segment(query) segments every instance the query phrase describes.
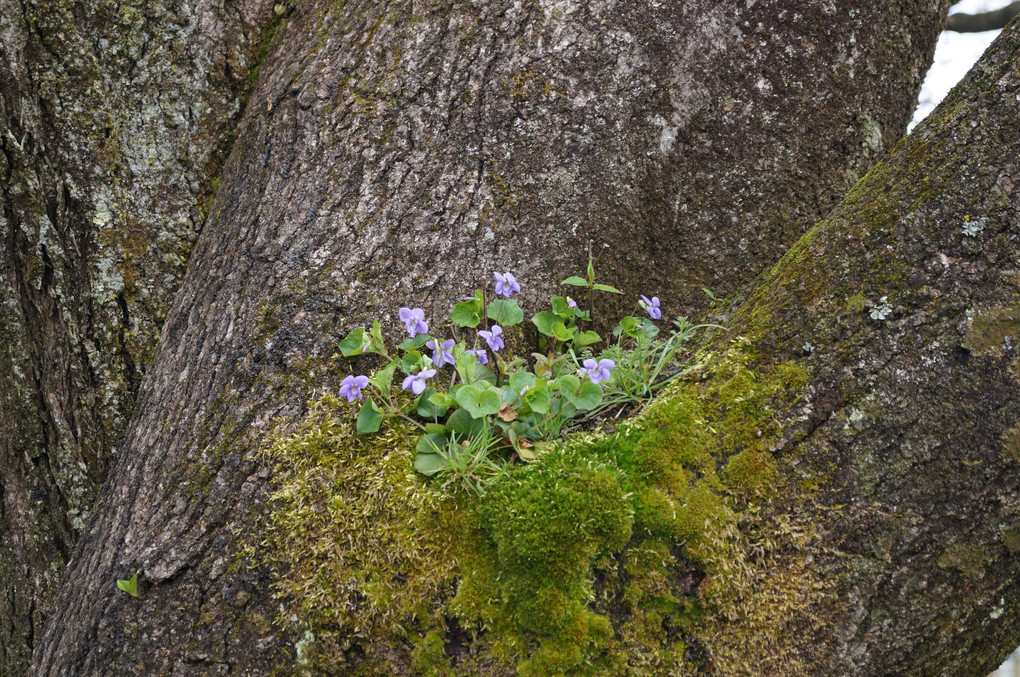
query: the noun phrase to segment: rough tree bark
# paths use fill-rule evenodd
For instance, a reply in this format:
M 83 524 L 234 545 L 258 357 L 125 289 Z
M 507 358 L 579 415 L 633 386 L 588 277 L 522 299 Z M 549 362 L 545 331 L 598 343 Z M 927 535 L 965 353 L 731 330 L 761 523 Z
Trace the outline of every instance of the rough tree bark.
M 273 14 L 269 0 L 220 3 L 86 2 L 4 2 L 0 2 L 0 228 L 2 239 L 0 301 L 0 519 L 0 675 L 24 674 L 62 572 L 122 439 L 138 387 L 207 208 L 212 183 L 221 168 L 243 105 L 260 39 Z
M 578 264 L 593 243 L 603 268 L 631 291 L 670 290 L 672 308 L 693 308 L 700 283 L 727 292 L 747 281 L 823 213 L 904 126 L 943 11 L 943 3 L 786 8 L 765 1 L 744 9 L 705 3 L 655 3 L 625 12 L 613 3 L 493 3 L 423 7 L 410 3 L 309 4 L 287 19 L 247 112 L 189 277 L 170 318 L 121 457 L 64 588 L 64 595 L 37 656 L 39 673 L 186 669 L 188 663 L 266 669 L 284 659 L 295 629 L 272 631 L 262 625 L 276 614 L 265 566 L 248 573 L 227 565 L 239 548 L 235 532 L 259 511 L 270 467 L 254 458 L 276 416 L 299 414 L 311 386 L 336 380 L 331 345 L 352 323 L 393 310 L 395 299 L 424 301 L 437 308 L 496 269 L 512 268 L 531 283 L 531 300 Z M 136 605 L 113 592 L 112 580 L 140 568 L 146 600 Z

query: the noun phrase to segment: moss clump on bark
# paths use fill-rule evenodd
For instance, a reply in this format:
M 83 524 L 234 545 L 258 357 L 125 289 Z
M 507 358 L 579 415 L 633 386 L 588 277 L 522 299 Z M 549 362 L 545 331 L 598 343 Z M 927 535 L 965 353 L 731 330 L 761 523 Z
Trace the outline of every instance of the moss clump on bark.
M 779 482 L 778 462 L 769 451 L 781 430 L 781 412 L 796 399 L 809 374 L 797 364 L 785 363 L 759 373 L 748 366 L 739 341 L 704 361 L 696 379 L 675 385 L 638 418 L 623 423 L 611 434 L 577 435 L 531 464 L 514 466 L 481 497 L 445 496 L 412 470 L 415 430 L 397 424 L 372 437 L 353 433 L 352 408 L 327 395 L 318 400 L 292 434 L 280 437 L 268 447 L 277 486 L 259 548 L 248 552 L 274 564 L 278 595 L 290 603 L 281 617 L 303 637 L 306 628 L 316 639 L 301 646 L 306 671 L 374 674 L 411 669 L 416 674 L 466 674 L 510 669 L 522 675 L 581 674 L 659 674 L 739 661 L 739 648 L 781 633 L 784 617 L 818 587 L 804 568 L 778 572 L 762 567 L 779 548 L 807 542 L 803 531 L 762 509 Z M 704 646 L 732 647 L 716 656 Z

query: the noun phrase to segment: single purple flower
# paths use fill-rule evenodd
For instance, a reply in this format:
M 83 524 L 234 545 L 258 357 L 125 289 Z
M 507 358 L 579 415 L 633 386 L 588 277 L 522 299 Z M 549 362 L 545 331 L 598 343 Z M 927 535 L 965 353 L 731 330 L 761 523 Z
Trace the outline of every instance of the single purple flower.
M 482 330 L 477 333 L 487 342 L 488 348 L 495 352 L 505 347 L 504 341 L 500 337 L 503 333 L 502 328 L 498 325 L 493 325 L 490 331 Z
M 339 390 L 339 395 L 344 398 L 350 403 L 362 399 L 362 390 L 368 386 L 369 382 L 369 377 L 362 375 L 348 375 L 343 379 L 342 384 Z
M 424 318 L 424 311 L 420 308 L 410 309 L 406 307 L 402 307 L 399 311 L 399 319 L 404 323 L 411 338 L 413 338 L 418 334 L 423 334 L 428 332 L 428 325 Z
M 487 352 L 482 349 L 476 349 L 474 350 L 464 350 L 465 354 L 470 354 L 476 357 L 476 361 L 478 364 L 487 365 L 488 361 Z
M 436 374 L 436 369 L 427 369 L 415 374 L 409 375 L 403 380 L 402 387 L 403 390 L 409 390 L 415 395 L 419 395 L 426 389 L 426 385 L 425 381 Z
M 567 307 L 570 308 L 577 308 L 578 306 L 576 301 L 571 298 L 568 297 L 567 302 Z
M 611 371 L 615 366 L 615 361 L 608 359 L 602 359 L 596 362 L 596 359 L 588 358 L 583 361 L 584 370 L 594 385 L 604 381 L 609 381 L 611 378 Z
M 510 297 L 514 293 L 522 290 L 514 275 L 509 272 L 502 274 L 495 272 L 493 274 L 496 280 L 495 292 L 506 297 Z
M 644 295 L 640 295 L 641 300 L 640 304 L 648 313 L 651 319 L 656 320 L 661 319 L 662 315 L 660 307 L 660 302 L 657 296 L 650 299 Z
M 438 338 L 429 343 L 433 351 L 433 362 L 435 367 L 441 368 L 446 364 L 454 365 L 455 363 L 451 350 L 454 344 L 454 339 L 449 339 L 441 343 Z

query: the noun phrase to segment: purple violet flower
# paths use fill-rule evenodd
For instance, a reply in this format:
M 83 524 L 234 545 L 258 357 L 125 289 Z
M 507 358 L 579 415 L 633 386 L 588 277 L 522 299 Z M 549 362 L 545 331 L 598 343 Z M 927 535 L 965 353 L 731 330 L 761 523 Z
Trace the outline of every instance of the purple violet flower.
M 362 375 L 348 375 L 343 379 L 342 384 L 339 390 L 339 395 L 344 398 L 350 403 L 362 399 L 362 390 L 368 386 L 369 382 L 369 377 Z
M 449 339 L 440 343 L 439 339 L 435 339 L 428 344 L 433 349 L 433 363 L 436 368 L 441 368 L 446 364 L 454 365 L 456 361 L 453 357 L 451 350 L 455 342 L 454 339 Z
M 589 358 L 583 361 L 584 370 L 594 385 L 604 381 L 609 381 L 611 378 L 611 371 L 615 366 L 615 361 L 608 359 L 601 359 L 597 363 L 595 359 Z
M 415 395 L 419 395 L 426 389 L 426 385 L 425 381 L 436 374 L 436 369 L 427 369 L 415 374 L 409 375 L 403 380 L 402 387 L 403 390 L 409 390 Z
M 567 307 L 570 308 L 577 308 L 577 302 L 571 298 L 567 297 Z
M 644 295 L 640 295 L 641 300 L 640 304 L 648 313 L 651 319 L 656 320 L 661 319 L 662 315 L 660 307 L 660 302 L 657 296 L 650 299 Z
M 495 272 L 493 274 L 496 280 L 495 292 L 505 297 L 509 297 L 514 293 L 522 290 L 514 275 L 509 272 L 502 274 Z
M 413 338 L 418 334 L 423 334 L 428 332 L 428 325 L 424 318 L 424 311 L 420 308 L 410 309 L 406 307 L 402 307 L 399 311 L 399 319 L 404 323 L 411 338 Z
M 505 347 L 504 341 L 500 337 L 503 333 L 502 328 L 498 325 L 493 325 L 490 331 L 482 330 L 477 333 L 487 342 L 488 348 L 495 352 Z
M 472 350 L 464 350 L 465 354 L 470 354 L 476 357 L 476 361 L 478 364 L 487 365 L 488 363 L 488 359 L 486 351 L 483 349 L 476 349 Z

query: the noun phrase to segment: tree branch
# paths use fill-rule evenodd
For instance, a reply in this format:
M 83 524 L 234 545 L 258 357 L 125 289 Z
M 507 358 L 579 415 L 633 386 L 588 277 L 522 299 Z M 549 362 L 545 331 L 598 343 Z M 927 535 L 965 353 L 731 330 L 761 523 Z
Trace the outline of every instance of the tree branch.
M 1020 13 L 1020 0 L 997 10 L 976 14 L 959 13 L 948 15 L 945 30 L 963 33 L 970 32 L 980 32 L 1001 29 L 1015 16 Z

